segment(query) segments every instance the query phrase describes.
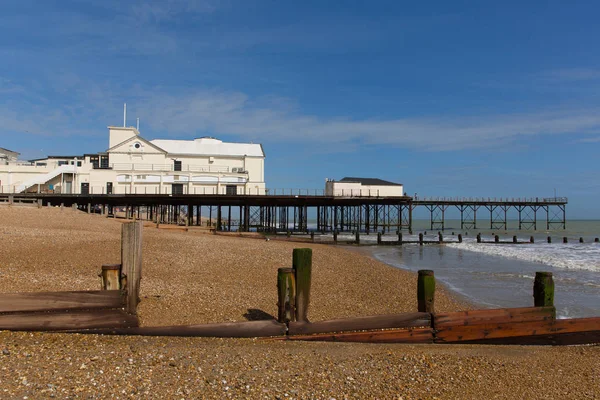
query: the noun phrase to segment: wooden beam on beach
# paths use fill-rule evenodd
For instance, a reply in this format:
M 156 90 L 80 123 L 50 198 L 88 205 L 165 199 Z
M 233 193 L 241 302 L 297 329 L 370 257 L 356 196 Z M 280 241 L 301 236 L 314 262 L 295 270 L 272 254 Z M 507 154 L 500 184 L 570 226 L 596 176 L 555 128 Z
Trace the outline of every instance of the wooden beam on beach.
M 290 322 L 288 326 L 288 335 L 295 335 L 351 331 L 401 328 L 416 327 L 429 327 L 431 324 L 431 313 L 411 313 L 395 314 L 372 316 L 341 319 L 308 323 L 309 322 Z
M 418 312 L 434 313 L 434 308 L 435 282 L 434 271 L 430 270 L 419 270 L 418 273 L 417 292 L 418 306 Z
M 81 328 L 77 330 L 72 330 L 71 333 L 101 334 L 106 335 L 128 335 L 151 336 L 201 337 L 242 338 L 280 336 L 285 335 L 286 329 L 286 325 L 273 320 L 264 320 L 260 321 L 248 321 L 195 325 L 173 326 L 145 327 L 119 328 L 108 327 L 101 329 L 87 329 Z
M 311 279 L 312 269 L 312 249 L 308 248 L 298 248 L 293 250 L 292 261 L 292 266 L 295 272 L 296 292 L 296 321 L 308 321 L 307 317 L 310 300 Z
M 279 268 L 277 277 L 278 299 L 278 322 L 285 323 L 296 320 L 296 309 L 295 305 L 296 297 L 296 288 L 294 272 L 294 268 Z
M 126 223 L 122 225 L 121 258 L 122 269 L 126 276 L 127 280 L 127 295 L 126 310 L 131 314 L 136 314 L 137 306 L 139 302 L 139 297 L 140 283 L 142 271 L 142 232 L 143 226 L 141 221 L 136 222 Z
M 376 331 L 364 332 L 352 332 L 329 334 L 298 335 L 281 338 L 280 340 L 320 341 L 339 342 L 385 343 L 433 343 L 433 332 L 431 328 L 412 328 L 410 329 L 397 329 Z
M 475 310 L 441 313 L 433 313 L 433 325 L 435 329 L 445 328 L 455 326 L 466 326 L 496 323 L 523 322 L 546 321 L 554 320 L 555 311 L 555 307 L 527 307 L 525 308 L 511 308 L 495 309 Z
M 138 325 L 138 320 L 136 316 L 127 313 L 122 310 L 74 310 L 76 311 L 28 313 L 16 313 L 0 315 L 0 330 L 25 331 L 52 331 L 82 329 L 98 328 L 131 327 Z
M 600 318 L 564 319 L 560 320 L 496 323 L 479 324 L 475 325 L 451 326 L 442 328 L 436 328 L 435 339 L 435 343 L 458 343 L 468 341 L 481 341 L 491 339 L 499 339 L 534 336 L 566 334 L 581 334 L 588 332 L 591 337 L 596 337 L 594 332 L 600 331 Z
M 553 274 L 550 272 L 536 272 L 533 289 L 534 305 L 537 307 L 549 307 L 554 306 L 554 287 Z
M 41 292 L 0 294 L 0 313 L 19 312 L 26 312 L 64 310 L 91 309 L 121 308 L 125 305 L 124 297 L 121 291 L 117 290 L 102 290 L 100 291 L 82 291 L 60 292 Z

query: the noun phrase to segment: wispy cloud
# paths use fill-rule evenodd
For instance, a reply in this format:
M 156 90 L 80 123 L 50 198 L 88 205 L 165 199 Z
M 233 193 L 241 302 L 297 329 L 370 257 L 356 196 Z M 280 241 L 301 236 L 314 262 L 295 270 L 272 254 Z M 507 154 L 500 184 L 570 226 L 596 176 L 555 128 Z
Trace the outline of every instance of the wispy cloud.
M 543 72 L 540 77 L 545 81 L 559 83 L 567 83 L 596 80 L 600 80 L 600 69 L 594 68 L 569 68 L 565 69 L 559 69 Z
M 579 143 L 600 143 L 600 137 L 592 137 L 588 138 L 583 138 L 576 141 Z
M 208 89 L 177 93 L 168 88 L 150 88 L 128 87 L 117 90 L 111 87 L 92 85 L 61 107 L 50 102 L 28 106 L 25 101 L 6 105 L 0 109 L 0 123 L 8 130 L 41 134 L 97 134 L 98 130 L 89 124 L 93 121 L 103 126 L 120 120 L 121 99 L 126 99 L 135 115 L 141 117 L 143 132 L 149 136 L 187 138 L 201 134 L 230 135 L 239 139 L 265 142 L 298 143 L 309 141 L 326 147 L 331 152 L 336 152 L 338 147 L 347 151 L 358 144 L 381 145 L 429 151 L 450 151 L 481 148 L 503 148 L 522 137 L 564 134 L 596 134 L 600 128 L 600 110 L 596 108 L 582 110 L 562 109 L 548 110 L 532 113 L 452 117 L 432 115 L 428 117 L 384 119 L 380 118 L 356 119 L 346 115 L 326 117 L 304 113 L 290 101 L 276 97 L 253 98 L 242 92 Z M 29 110 L 26 118 L 18 113 L 24 109 Z M 80 121 L 86 121 L 84 130 L 80 129 Z M 595 137 L 586 140 L 595 142 Z M 75 106 L 80 101 L 83 105 Z

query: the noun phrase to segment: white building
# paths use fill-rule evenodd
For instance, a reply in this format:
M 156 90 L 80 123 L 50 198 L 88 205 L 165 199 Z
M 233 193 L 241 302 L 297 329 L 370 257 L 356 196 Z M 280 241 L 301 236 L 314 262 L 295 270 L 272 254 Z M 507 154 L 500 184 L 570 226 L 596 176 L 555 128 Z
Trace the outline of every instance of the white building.
M 258 194 L 265 194 L 264 169 L 264 153 L 261 144 L 229 143 L 213 138 L 205 137 L 192 140 L 148 140 L 142 137 L 135 127 L 109 127 L 109 148 L 103 152 L 78 156 L 52 156 L 23 163 L 12 159 L 0 166 L 0 183 L 2 192 L 45 192 L 107 194 Z
M 3 148 L 0 147 L 0 164 L 6 164 L 9 162 L 16 162 L 18 157 L 21 154 L 16 152 Z
M 325 194 L 327 196 L 358 197 L 398 197 L 404 195 L 402 184 L 395 183 L 375 178 L 366 178 L 346 177 L 338 181 L 326 179 Z

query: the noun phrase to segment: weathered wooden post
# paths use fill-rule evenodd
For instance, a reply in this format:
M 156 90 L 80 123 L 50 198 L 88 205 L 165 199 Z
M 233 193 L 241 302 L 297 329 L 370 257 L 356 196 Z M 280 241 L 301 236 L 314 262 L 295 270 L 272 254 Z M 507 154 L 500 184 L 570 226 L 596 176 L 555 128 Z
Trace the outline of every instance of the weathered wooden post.
M 566 243 L 564 244 L 568 243 L 568 238 L 567 237 L 563 237 L 563 243 Z
M 461 243 L 462 243 L 463 240 L 462 235 L 463 234 L 458 234 L 458 242 Z
M 91 203 L 87 203 L 87 213 L 90 214 L 91 212 Z
M 355 240 L 356 244 L 358 244 L 359 246 L 360 242 L 360 235 L 358 229 L 355 234 Z
M 495 235 L 494 238 L 495 243 L 499 243 L 499 235 Z
M 333 240 L 336 245 L 338 241 L 338 234 L 337 230 L 334 230 L 333 235 Z
M 398 244 L 401 245 L 403 244 L 403 234 L 400 232 L 398 232 Z
M 518 243 L 517 236 L 515 235 L 513 235 L 513 242 L 514 244 Z
M 285 323 L 296 320 L 295 312 L 296 288 L 295 284 L 294 268 L 278 268 L 277 284 L 278 290 L 278 322 Z
M 127 290 L 126 311 L 131 314 L 136 314 L 137 306 L 139 302 L 139 297 L 140 283 L 142 271 L 142 234 L 143 222 L 133 222 L 122 224 L 121 259 L 122 269 L 127 279 Z
M 106 264 L 102 265 L 101 278 L 101 290 L 121 290 L 121 264 Z
M 311 241 L 314 242 L 315 236 L 315 234 L 313 230 L 310 234 Z
M 441 232 L 438 232 L 438 237 L 439 243 L 443 243 L 443 236 Z
M 294 270 L 296 287 L 296 299 L 295 303 L 296 307 L 296 321 L 308 321 L 307 316 L 310 299 L 311 278 L 312 270 L 312 249 L 308 248 L 298 248 L 293 250 L 292 265 Z
M 377 244 L 380 245 L 381 245 L 382 241 L 382 234 L 383 233 L 379 232 L 377 234 Z
M 481 235 L 479 232 L 477 235 L 477 243 L 481 243 Z
M 434 271 L 430 270 L 419 270 L 418 273 L 417 292 L 418 302 L 418 311 L 423 312 L 434 313 L 434 305 L 435 283 Z
M 533 289 L 534 303 L 534 307 L 554 307 L 554 287 L 553 274 L 550 272 L 536 272 Z
M 43 203 L 42 199 L 37 199 L 37 206 L 38 208 L 42 208 L 43 204 Z
M 530 243 L 534 243 L 534 236 L 530 236 Z
M 290 238 L 291 236 L 291 231 L 288 230 L 286 234 L 287 238 Z
M 595 243 L 599 243 L 600 242 L 600 238 L 595 238 L 594 241 Z
M 64 204 L 62 201 L 60 205 L 60 210 L 63 211 L 64 209 Z
M 579 239 L 579 243 L 584 243 L 584 241 L 583 237 L 580 237 Z
M 419 245 L 422 246 L 423 244 L 423 233 L 419 233 Z
M 14 197 L 13 195 L 9 195 L 8 198 L 8 203 L 9 205 L 13 205 L 14 201 Z
M 548 236 L 547 239 L 547 243 L 551 244 L 552 242 L 552 240 L 550 236 Z

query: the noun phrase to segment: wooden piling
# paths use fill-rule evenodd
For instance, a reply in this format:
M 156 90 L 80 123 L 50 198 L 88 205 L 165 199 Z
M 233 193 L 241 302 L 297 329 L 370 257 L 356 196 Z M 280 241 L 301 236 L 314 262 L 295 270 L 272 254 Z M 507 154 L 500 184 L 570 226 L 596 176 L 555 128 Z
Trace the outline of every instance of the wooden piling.
M 295 285 L 294 268 L 279 268 L 278 271 L 277 281 L 278 295 L 278 321 L 281 323 L 287 323 L 296 320 L 295 311 L 296 289 Z
M 334 230 L 333 235 L 333 240 L 336 245 L 338 241 L 338 234 L 337 230 Z
M 518 243 L 518 240 L 516 235 L 513 235 L 513 242 L 514 244 Z
M 554 307 L 554 289 L 553 274 L 550 272 L 536 272 L 533 289 L 534 303 L 534 307 Z
M 458 242 L 461 243 L 462 243 L 463 240 L 462 235 L 463 234 L 458 234 Z
M 383 233 L 379 232 L 377 234 L 377 243 L 379 246 L 382 242 L 382 234 Z
M 423 243 L 423 233 L 419 233 L 419 245 L 421 245 L 422 247 Z
M 355 234 L 355 242 L 356 244 L 360 244 L 360 235 L 358 229 Z
M 141 221 L 137 222 L 126 223 L 122 225 L 121 258 L 122 269 L 127 277 L 127 292 L 126 311 L 131 314 L 136 314 L 137 306 L 139 302 L 139 297 L 140 283 L 142 271 L 142 230 L 143 226 Z
M 600 238 L 595 238 L 594 241 L 595 243 L 599 243 L 600 242 Z
M 315 236 L 315 235 L 314 231 L 310 233 L 310 237 L 312 242 L 314 242 Z
M 495 235 L 494 238 L 495 243 L 499 243 L 500 239 L 499 241 L 499 236 L 497 235 Z
M 530 236 L 530 243 L 534 243 L 534 237 L 532 236 Z
M 296 299 L 295 303 L 296 307 L 296 321 L 308 321 L 307 317 L 310 298 L 311 279 L 312 267 L 312 249 L 308 248 L 298 248 L 293 250 L 292 265 L 295 273 L 296 293 Z
M 479 232 L 477 235 L 477 243 L 481 243 L 481 235 Z
M 14 197 L 13 195 L 9 195 L 8 198 L 8 204 L 12 206 L 14 203 Z
M 434 304 L 435 282 L 434 271 L 430 270 L 419 270 L 418 273 L 417 292 L 418 302 L 418 311 L 423 312 L 434 313 Z
M 42 208 L 43 204 L 43 200 L 42 199 L 38 199 L 37 202 L 37 206 L 38 208 Z
M 400 232 L 398 232 L 398 244 L 401 245 L 402 245 L 403 241 L 403 234 Z
M 100 276 L 101 276 L 101 290 L 121 290 L 121 264 L 106 264 L 101 267 L 102 268 Z
M 439 243 L 443 243 L 444 239 L 443 241 L 443 236 L 441 232 L 438 232 L 438 239 Z
M 583 237 L 580 237 L 579 239 L 579 243 L 584 243 L 584 241 Z
M 567 237 L 563 237 L 563 243 L 566 243 L 564 244 L 568 243 L 568 238 Z
M 550 243 L 548 244 L 552 243 L 552 240 L 550 236 L 548 236 L 547 239 L 547 243 Z

